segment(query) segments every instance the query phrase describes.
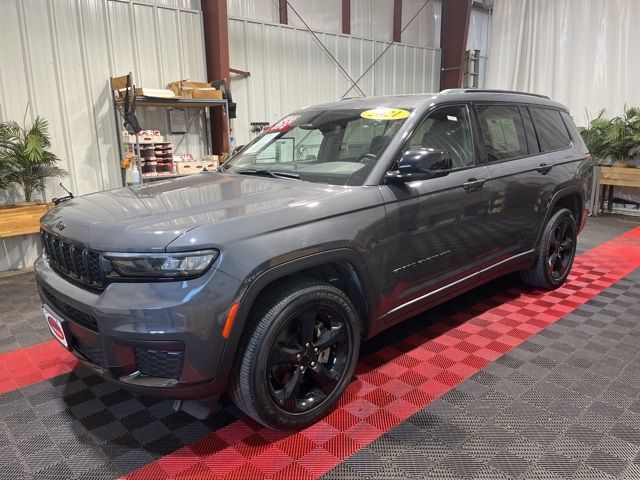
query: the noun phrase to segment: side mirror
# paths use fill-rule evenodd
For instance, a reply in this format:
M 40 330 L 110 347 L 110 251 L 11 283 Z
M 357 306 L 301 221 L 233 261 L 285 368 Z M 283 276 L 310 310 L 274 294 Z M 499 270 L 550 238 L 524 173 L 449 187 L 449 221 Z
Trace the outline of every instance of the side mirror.
M 446 152 L 429 148 L 418 148 L 404 152 L 398 164 L 398 169 L 387 173 L 387 179 L 392 180 L 406 182 L 421 180 L 439 177 L 447 175 L 452 169 L 452 161 L 450 155 Z
M 242 150 L 246 145 L 238 145 L 240 146 L 236 146 L 232 151 L 229 157 L 230 158 L 232 157 Z

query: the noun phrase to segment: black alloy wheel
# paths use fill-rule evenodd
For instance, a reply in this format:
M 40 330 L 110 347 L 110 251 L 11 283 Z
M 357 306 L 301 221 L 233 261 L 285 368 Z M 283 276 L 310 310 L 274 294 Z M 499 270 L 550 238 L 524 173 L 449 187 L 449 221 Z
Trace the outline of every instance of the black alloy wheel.
M 558 224 L 553 231 L 550 239 L 547 257 L 547 266 L 548 274 L 555 280 L 559 280 L 565 276 L 571 265 L 575 251 L 575 230 L 572 226 L 571 218 L 565 217 Z
M 307 411 L 322 403 L 333 390 L 344 373 L 351 351 L 345 320 L 339 311 L 330 305 L 315 304 L 307 306 L 289 317 L 273 345 L 269 359 L 266 373 L 270 392 L 275 402 L 284 410 L 291 413 L 299 413 Z
M 249 321 L 252 325 L 239 352 L 229 388 L 229 394 L 238 407 L 254 419 L 269 427 L 279 429 L 299 429 L 313 424 L 331 411 L 352 378 L 359 353 L 361 330 L 361 320 L 357 311 L 345 293 L 334 286 L 317 280 L 300 277 L 287 280 L 275 285 L 259 299 Z
M 524 282 L 532 286 L 549 290 L 555 289 L 563 285 L 569 275 L 576 252 L 577 242 L 577 229 L 575 220 L 570 210 L 563 208 L 556 210 L 546 224 L 539 242 L 536 248 L 536 259 L 532 266 L 526 270 L 519 272 Z

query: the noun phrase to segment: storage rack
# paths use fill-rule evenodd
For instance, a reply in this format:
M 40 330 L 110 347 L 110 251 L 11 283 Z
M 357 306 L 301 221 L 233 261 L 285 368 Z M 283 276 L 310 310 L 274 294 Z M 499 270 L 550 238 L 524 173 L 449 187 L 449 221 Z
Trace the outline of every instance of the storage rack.
M 135 99 L 136 103 L 136 109 L 159 108 L 172 109 L 181 109 L 198 110 L 205 120 L 206 136 L 206 144 L 205 153 L 210 154 L 212 145 L 210 125 L 210 108 L 222 108 L 224 115 L 228 116 L 228 99 L 174 98 L 160 98 L 137 95 Z M 135 88 L 131 71 L 128 75 L 117 77 L 110 77 L 110 85 L 115 112 L 116 131 L 118 136 L 118 144 L 119 152 L 123 152 L 122 130 L 125 117 L 124 104 L 124 99 L 120 98 L 119 90 L 130 88 L 129 94 L 131 98 L 134 94 Z M 142 183 L 158 180 L 184 176 L 190 174 L 173 174 L 141 178 Z M 190 115 L 185 132 L 173 148 L 177 149 L 187 136 L 197 115 Z M 126 172 L 122 168 L 122 182 L 126 187 Z M 140 144 L 138 135 L 136 135 L 136 150 L 140 153 Z M 225 121 L 225 128 L 228 129 L 229 122 Z M 224 134 L 229 135 L 228 130 Z

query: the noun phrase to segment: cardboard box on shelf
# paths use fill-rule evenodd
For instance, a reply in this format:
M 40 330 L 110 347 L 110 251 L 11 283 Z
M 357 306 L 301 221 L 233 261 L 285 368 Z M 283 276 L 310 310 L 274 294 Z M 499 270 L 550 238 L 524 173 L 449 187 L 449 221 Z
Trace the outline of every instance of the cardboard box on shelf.
M 194 89 L 192 93 L 193 97 L 199 99 L 211 99 L 222 100 L 222 92 L 212 87 L 209 88 L 202 88 Z
M 217 155 L 205 155 L 202 159 L 203 164 L 205 169 L 210 171 L 213 170 L 217 169 L 219 166 L 219 160 Z
M 198 161 L 184 161 L 175 163 L 177 174 L 181 175 L 186 174 L 192 174 L 201 172 L 205 166 L 204 162 Z
M 209 83 L 203 82 L 194 82 L 187 79 L 169 83 L 167 88 L 173 91 L 176 97 L 183 98 L 215 99 L 222 99 L 222 92 L 212 87 Z

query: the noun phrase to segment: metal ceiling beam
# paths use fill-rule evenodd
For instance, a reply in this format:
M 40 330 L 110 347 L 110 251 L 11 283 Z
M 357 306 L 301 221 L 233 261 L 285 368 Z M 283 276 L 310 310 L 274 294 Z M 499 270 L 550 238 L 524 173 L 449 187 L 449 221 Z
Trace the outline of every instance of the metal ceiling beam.
M 225 79 L 228 87 L 230 75 L 227 3 L 226 0 L 202 0 L 201 4 L 203 16 L 203 22 L 205 45 L 205 53 L 208 81 Z M 227 134 L 228 116 L 223 113 L 221 108 L 212 108 L 210 111 L 212 147 L 212 153 L 217 154 L 229 151 L 229 138 Z
M 458 88 L 462 86 L 463 76 L 464 70 L 463 65 L 469 27 L 470 14 L 472 6 L 472 0 L 443 0 L 442 5 L 441 36 L 442 62 L 441 77 L 441 81 L 440 85 L 441 89 Z
M 342 0 L 342 33 L 349 35 L 351 34 L 351 0 Z
M 288 24 L 288 4 L 287 0 L 278 0 L 279 20 L 280 24 Z
M 397 43 L 401 43 L 402 25 L 402 0 L 394 0 L 393 24 L 393 28 L 392 41 Z

